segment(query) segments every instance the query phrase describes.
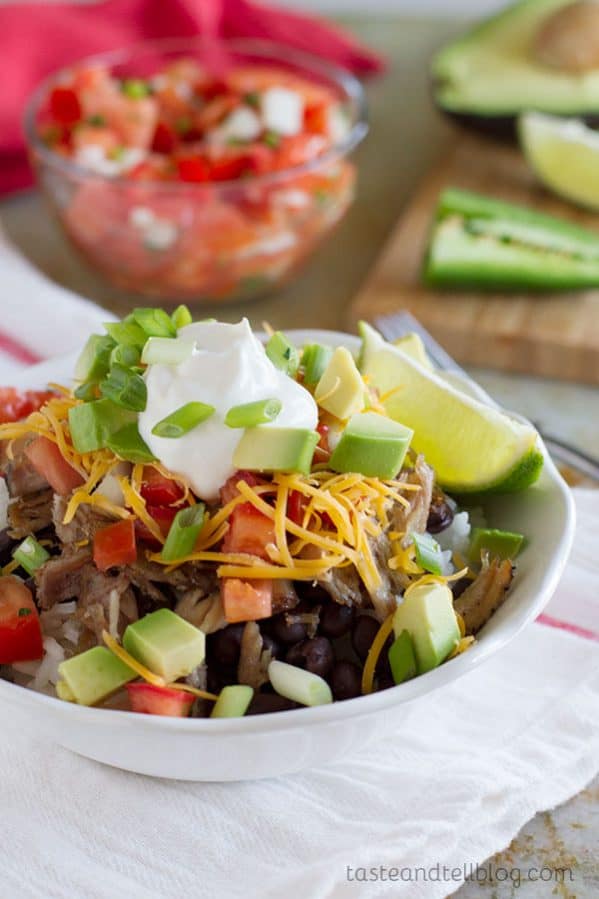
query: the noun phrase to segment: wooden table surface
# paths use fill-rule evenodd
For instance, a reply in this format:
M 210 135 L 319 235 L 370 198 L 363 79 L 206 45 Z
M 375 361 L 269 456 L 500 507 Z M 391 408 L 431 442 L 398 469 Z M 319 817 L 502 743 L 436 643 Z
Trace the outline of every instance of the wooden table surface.
M 403 205 L 431 163 L 443 153 L 452 129 L 432 108 L 427 77 L 427 61 L 434 49 L 459 30 L 459 23 L 436 20 L 380 17 L 368 19 L 346 19 L 346 23 L 390 59 L 388 76 L 368 85 L 371 132 L 358 154 L 360 173 L 357 201 L 332 238 L 319 250 L 296 281 L 278 293 L 248 305 L 202 306 L 205 315 L 233 321 L 246 314 L 256 326 L 266 319 L 278 328 L 311 327 L 340 329 L 345 326 L 346 308 L 374 262 Z M 528 868 L 537 861 L 559 867 L 565 857 L 575 861 L 575 882 L 560 888 L 554 895 L 584 899 L 599 895 L 599 871 L 595 849 L 599 842 L 599 779 L 592 787 L 555 812 L 538 815 L 522 832 L 507 851 L 496 858 L 497 863 Z M 5 230 L 26 255 L 54 280 L 116 311 L 123 312 L 136 303 L 135 298 L 108 286 L 78 259 L 45 213 L 37 192 L 30 192 L 1 202 L 0 213 Z M 597 454 L 597 423 L 599 419 L 599 391 L 592 388 L 478 370 L 472 373 L 503 404 L 531 417 L 556 434 Z M 481 895 L 502 899 L 515 895 L 510 882 L 487 888 L 468 883 L 455 894 L 463 899 Z M 548 896 L 547 885 L 523 882 L 516 895 L 521 898 Z

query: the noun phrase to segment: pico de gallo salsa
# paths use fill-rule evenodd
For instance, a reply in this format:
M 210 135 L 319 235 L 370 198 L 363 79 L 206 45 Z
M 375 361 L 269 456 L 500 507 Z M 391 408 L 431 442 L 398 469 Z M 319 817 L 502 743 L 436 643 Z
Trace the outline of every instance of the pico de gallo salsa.
M 352 130 L 354 113 L 333 87 L 271 64 L 238 64 L 214 74 L 191 58 L 178 58 L 146 78 L 123 77 L 98 64 L 76 69 L 50 89 L 40 108 L 37 122 L 38 138 L 56 154 L 77 164 L 77 169 L 49 170 L 48 154 L 33 154 L 43 184 L 56 206 L 66 231 L 90 261 L 124 288 L 153 295 L 218 299 L 248 297 L 283 279 L 342 216 L 353 198 L 355 169 L 342 155 Z M 68 189 L 57 190 L 57 177 L 67 177 Z

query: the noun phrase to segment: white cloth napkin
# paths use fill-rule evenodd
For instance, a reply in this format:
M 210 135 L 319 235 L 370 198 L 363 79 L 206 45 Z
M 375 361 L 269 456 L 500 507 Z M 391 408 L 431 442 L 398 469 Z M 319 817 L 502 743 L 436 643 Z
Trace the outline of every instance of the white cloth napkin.
M 92 331 L 97 330 L 100 323 L 115 318 L 112 314 L 74 293 L 51 282 L 24 258 L 6 237 L 0 225 L 0 384 L 11 386 L 15 376 L 22 367 L 48 357 L 61 354 L 81 346 Z
M 599 516 L 595 491 L 576 491 L 579 520 L 574 552 L 560 587 L 540 623 L 533 624 L 496 657 L 452 686 L 415 704 L 409 730 L 332 765 L 283 778 L 251 783 L 192 784 L 154 780 L 101 766 L 21 732 L 11 720 L 10 712 L 0 704 L 0 896 L 23 899 L 115 899 L 203 899 L 374 897 L 429 899 L 448 896 L 477 865 L 505 846 L 537 811 L 555 806 L 581 790 L 599 769 L 599 615 L 597 539 Z M 107 313 L 50 284 L 5 246 L 0 248 L 0 291 L 18 302 L 19 315 L 9 306 L 1 328 L 40 355 L 74 347 Z M 0 372 L 0 383 L 17 370 L 14 358 Z

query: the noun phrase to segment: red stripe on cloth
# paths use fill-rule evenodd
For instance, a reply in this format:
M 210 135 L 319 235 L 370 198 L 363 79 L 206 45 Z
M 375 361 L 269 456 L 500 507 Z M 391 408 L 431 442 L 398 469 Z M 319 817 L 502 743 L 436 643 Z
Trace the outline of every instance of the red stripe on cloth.
M 34 364 L 41 361 L 42 357 L 32 351 L 27 347 L 7 334 L 0 332 L 0 351 L 18 361 L 28 365 Z
M 536 621 L 544 625 L 572 633 L 580 637 L 599 642 L 599 633 L 592 631 L 562 620 L 553 617 L 546 614 L 542 614 L 537 617 Z

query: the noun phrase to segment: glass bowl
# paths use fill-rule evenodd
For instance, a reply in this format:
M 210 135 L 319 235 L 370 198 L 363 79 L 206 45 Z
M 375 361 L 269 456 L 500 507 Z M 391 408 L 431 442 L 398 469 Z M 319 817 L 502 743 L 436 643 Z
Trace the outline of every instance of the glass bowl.
M 266 41 L 240 40 L 215 43 L 197 38 L 147 42 L 132 48 L 86 58 L 44 80 L 30 100 L 25 115 L 25 131 L 31 161 L 41 188 L 67 236 L 92 266 L 121 288 L 168 302 L 184 299 L 196 301 L 235 301 L 264 293 L 286 280 L 346 213 L 355 195 L 356 167 L 348 158 L 367 132 L 364 95 L 359 81 L 345 72 L 308 55 Z M 333 90 L 341 101 L 348 124 L 342 137 L 317 158 L 278 171 L 237 180 L 197 184 L 178 181 L 135 180 L 124 175 L 111 177 L 93 172 L 47 146 L 38 130 L 50 90 L 81 68 L 96 64 L 106 66 L 119 77 L 147 77 L 159 71 L 167 62 L 189 57 L 220 74 L 230 67 L 248 64 L 281 68 Z

